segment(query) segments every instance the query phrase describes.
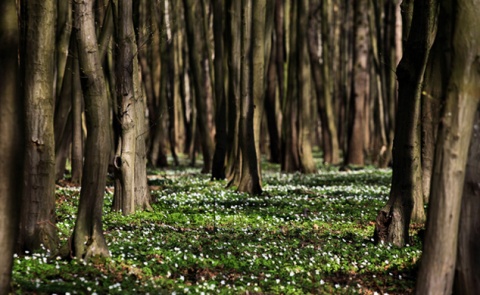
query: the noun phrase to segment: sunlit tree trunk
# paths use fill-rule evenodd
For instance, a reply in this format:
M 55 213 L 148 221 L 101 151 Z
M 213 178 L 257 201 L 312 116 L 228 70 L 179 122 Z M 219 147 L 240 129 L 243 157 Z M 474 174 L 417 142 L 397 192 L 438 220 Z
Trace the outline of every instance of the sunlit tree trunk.
M 121 128 L 117 145 L 117 152 L 114 162 L 115 167 L 118 171 L 115 175 L 120 178 L 116 181 L 113 209 L 122 211 L 125 216 L 139 209 L 149 208 L 149 193 L 146 181 L 147 177 L 146 172 L 145 131 L 144 125 L 145 119 L 144 114 L 145 108 L 143 95 L 140 86 L 140 71 L 138 65 L 136 39 L 133 25 L 132 0 L 120 0 L 118 4 L 117 29 L 116 82 L 116 94 L 119 110 L 117 119 Z
M 472 179 L 475 175 L 470 174 L 465 184 L 465 173 L 471 136 L 474 129 L 475 115 L 479 104 L 480 92 L 480 73 L 479 69 L 480 43 L 480 21 L 478 17 L 480 10 L 477 1 L 469 0 L 452 1 L 452 11 L 455 11 L 453 25 L 451 70 L 446 95 L 446 103 L 441 117 L 434 163 L 426 233 L 419 273 L 417 279 L 416 294 L 451 294 L 455 270 L 459 224 L 462 200 L 462 193 L 466 193 L 469 200 L 473 197 L 477 203 L 479 198 L 469 194 L 473 184 L 478 196 L 478 179 Z M 474 169 L 478 167 L 478 160 L 468 164 L 474 165 Z M 461 250 L 465 250 L 465 244 L 463 244 Z M 463 190 L 466 184 L 467 190 Z
M 19 251 L 40 249 L 42 243 L 47 249 L 54 250 L 59 245 L 55 223 L 55 168 L 53 119 L 54 99 L 55 32 L 56 4 L 52 1 L 48 2 L 40 1 L 26 1 L 21 3 L 22 42 L 20 54 L 22 75 L 22 85 L 25 104 L 26 118 L 26 141 L 24 175 L 24 184 L 18 246 Z
M 0 162 L 2 166 L 0 172 L 0 254 L 0 294 L 8 294 L 12 291 L 10 283 L 14 249 L 17 233 L 23 184 L 22 177 L 24 142 L 24 118 L 23 105 L 20 95 L 19 80 L 18 57 L 19 37 L 17 14 L 14 1 L 0 1 L 0 8 L 0 56 L 0 96 Z
M 410 221 L 422 222 L 425 218 L 423 204 L 421 173 L 420 138 L 420 99 L 424 74 L 430 50 L 436 35 L 438 8 L 438 2 L 433 0 L 416 3 L 412 23 L 412 29 L 407 40 L 404 54 L 397 69 L 399 88 L 397 119 L 393 152 L 393 167 L 392 184 L 389 199 L 385 207 L 378 214 L 376 222 L 375 235 L 376 239 L 392 243 L 398 246 L 402 246 L 408 243 L 408 233 Z
M 81 2 L 74 1 L 74 29 L 77 40 L 79 62 L 82 75 L 82 86 L 85 102 L 87 130 L 87 135 L 82 183 L 77 217 L 72 237 L 72 250 L 75 257 L 87 260 L 93 255 L 109 256 L 108 248 L 104 237 L 102 225 L 102 211 L 109 157 L 111 148 L 108 101 L 104 75 L 102 70 L 95 31 L 93 0 L 86 0 Z

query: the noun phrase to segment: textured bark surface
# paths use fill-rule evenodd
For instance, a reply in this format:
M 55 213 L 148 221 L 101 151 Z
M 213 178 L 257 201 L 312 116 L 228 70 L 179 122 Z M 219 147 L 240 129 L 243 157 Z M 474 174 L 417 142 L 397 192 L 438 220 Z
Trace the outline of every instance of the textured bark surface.
M 53 113 L 55 100 L 54 95 L 55 33 L 56 3 L 40 1 L 26 1 L 21 3 L 21 23 L 22 29 L 21 52 L 21 65 L 26 117 L 26 132 L 24 174 L 24 186 L 20 219 L 20 228 L 18 244 L 18 249 L 21 253 L 25 250 L 33 251 L 41 248 L 42 243 L 47 249 L 55 250 L 58 245 L 58 239 L 55 224 L 55 153 Z
M 475 123 L 474 124 L 467 162 L 465 178 L 463 189 L 461 211 L 459 226 L 458 245 L 454 287 L 454 294 L 468 294 L 475 295 L 480 289 L 480 257 L 477 252 L 480 247 L 480 209 L 480 115 L 480 108 L 477 108 Z
M 86 0 L 80 2 L 74 1 L 74 29 L 78 46 L 79 60 L 82 77 L 82 87 L 84 95 L 86 119 L 88 136 L 86 141 L 85 158 L 78 211 L 72 238 L 72 253 L 76 258 L 88 260 L 91 256 L 109 256 L 108 248 L 103 234 L 102 221 L 102 211 L 108 165 L 111 148 L 108 103 L 108 99 L 106 90 L 105 79 L 100 61 L 95 31 L 93 0 Z
M 83 147 L 84 143 L 83 138 L 84 137 L 82 125 L 83 101 L 83 95 L 81 87 L 79 63 L 76 57 L 72 62 L 73 66 L 72 67 L 71 79 L 72 89 L 71 97 L 72 101 L 72 140 L 71 163 L 71 182 L 75 184 L 81 184 L 83 165 L 83 158 L 84 154 Z M 72 38 L 72 56 L 77 57 L 77 46 L 75 38 Z
M 451 294 L 455 270 L 460 214 L 469 146 L 480 96 L 480 61 L 478 57 L 480 53 L 480 39 L 479 20 L 480 8 L 475 0 L 460 0 L 452 2 L 455 13 L 453 25 L 451 72 L 446 94 L 446 104 L 441 119 L 435 155 L 425 241 L 423 245 L 423 253 L 416 288 L 416 294 Z M 467 179 L 467 186 L 471 185 L 471 179 Z M 474 183 L 478 190 L 478 178 Z
M 8 294 L 12 291 L 10 283 L 14 249 L 18 228 L 19 212 L 23 187 L 22 178 L 24 139 L 24 118 L 22 101 L 20 97 L 19 80 L 18 57 L 17 53 L 19 45 L 17 15 L 14 1 L 1 1 L 0 6 L 0 48 L 0 66 L 2 70 L 0 74 L 0 123 L 0 162 L 2 166 L 0 170 L 0 254 L 0 294 Z
M 254 59 L 252 55 L 252 44 L 256 41 L 251 39 L 256 37 L 252 32 L 252 0 L 242 0 L 242 5 L 241 14 L 242 18 L 241 23 L 241 68 L 240 91 L 241 97 L 240 102 L 239 139 L 238 139 L 241 156 L 241 173 L 238 188 L 239 191 L 248 193 L 254 195 L 260 194 L 262 191 L 260 181 L 259 172 L 257 164 L 257 155 L 255 146 L 254 131 L 254 101 L 252 85 L 254 77 L 259 78 L 253 72 L 253 65 Z
M 420 131 L 419 127 L 420 117 L 420 98 L 425 70 L 430 50 L 436 35 L 438 11 L 438 1 L 432 0 L 419 3 L 414 12 L 412 23 L 412 30 L 407 41 L 404 55 L 397 69 L 399 89 L 397 120 L 393 150 L 393 166 L 392 185 L 387 205 L 378 213 L 374 236 L 378 239 L 401 247 L 408 243 L 408 232 L 410 221 L 422 222 L 425 218 L 423 204 L 421 173 L 420 144 Z

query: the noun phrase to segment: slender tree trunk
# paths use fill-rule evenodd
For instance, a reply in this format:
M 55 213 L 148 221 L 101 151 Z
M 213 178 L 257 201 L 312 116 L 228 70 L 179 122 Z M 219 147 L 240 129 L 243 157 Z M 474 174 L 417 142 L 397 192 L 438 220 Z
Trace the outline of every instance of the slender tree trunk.
M 74 56 L 71 76 L 72 92 L 71 94 L 72 98 L 72 137 L 71 166 L 72 183 L 77 184 L 81 184 L 83 164 L 83 137 L 84 137 L 82 125 L 83 101 L 83 95 L 81 87 L 79 63 L 78 61 L 77 46 L 75 38 L 71 38 L 73 43 L 71 55 Z
M 453 284 L 456 260 L 457 246 L 461 205 L 465 185 L 471 190 L 472 181 L 471 177 L 464 182 L 469 147 L 480 97 L 480 73 L 479 69 L 480 41 L 479 18 L 480 8 L 475 1 L 469 0 L 453 1 L 454 21 L 452 43 L 452 67 L 446 94 L 446 104 L 441 120 L 436 149 L 432 181 L 432 188 L 429 205 L 427 226 L 422 258 L 416 286 L 416 294 L 451 294 Z M 478 178 L 474 182 L 478 195 Z M 478 162 L 470 163 L 478 167 Z
M 368 14 L 366 13 L 368 5 L 368 0 L 357 0 L 354 5 L 354 20 L 355 38 L 354 43 L 355 51 L 354 55 L 352 95 L 350 102 L 350 113 L 348 141 L 348 148 L 345 162 L 348 165 L 352 164 L 355 165 L 363 166 L 365 162 L 364 157 L 364 148 L 365 130 L 368 126 L 365 116 L 365 104 L 367 99 L 368 85 L 368 77 L 367 64 L 369 47 L 368 44 Z
M 108 248 L 103 234 L 102 221 L 102 210 L 110 152 L 110 125 L 108 115 L 108 100 L 104 76 L 101 65 L 95 31 L 93 0 L 86 0 L 81 2 L 74 1 L 74 27 L 77 40 L 79 61 L 82 74 L 82 85 L 85 101 L 86 119 L 88 135 L 86 140 L 85 159 L 78 212 L 72 237 L 72 245 L 73 255 L 79 258 L 87 260 L 91 257 L 96 255 L 109 256 Z
M 207 77 L 204 68 L 204 63 L 208 62 L 207 51 L 205 44 L 205 39 L 206 33 L 203 29 L 203 26 L 199 26 L 195 31 L 196 26 L 203 23 L 201 16 L 201 1 L 193 0 L 184 0 L 184 6 L 187 38 L 189 49 L 190 65 L 192 70 L 195 90 L 195 99 L 197 111 L 198 129 L 200 133 L 200 139 L 202 146 L 202 150 L 204 161 L 202 172 L 206 173 L 211 171 L 211 162 L 214 149 L 214 144 L 209 132 L 207 116 L 207 91 L 206 93 Z
M 227 149 L 227 108 L 224 85 L 224 68 L 223 53 L 224 49 L 223 40 L 224 21 L 223 21 L 225 13 L 224 2 L 223 0 L 214 0 L 214 38 L 215 58 L 214 62 L 215 84 L 215 93 L 216 107 L 215 124 L 216 130 L 215 141 L 215 150 L 212 165 L 212 179 L 222 180 L 226 178 L 225 169 L 225 161 Z
M 252 0 L 242 0 L 242 5 L 241 14 L 242 18 L 241 25 L 241 37 L 241 75 L 240 84 L 241 90 L 239 132 L 239 148 L 241 155 L 241 174 L 238 186 L 238 190 L 242 192 L 248 192 L 249 194 L 256 195 L 262 193 L 257 161 L 257 155 L 255 146 L 254 131 L 254 101 L 252 85 L 253 85 L 253 66 L 254 58 L 252 55 L 252 43 L 255 44 L 256 40 L 251 40 L 256 38 L 255 34 L 252 34 Z
M 420 153 L 420 98 L 425 70 L 430 50 L 436 35 L 437 19 L 439 7 L 436 0 L 419 2 L 415 8 L 412 23 L 412 30 L 407 41 L 404 55 L 397 69 L 399 88 L 399 97 L 395 138 L 393 149 L 393 166 L 392 185 L 387 205 L 379 211 L 374 235 L 377 239 L 392 243 L 398 246 L 404 246 L 408 241 L 408 233 L 410 221 L 422 222 L 425 218 L 423 206 Z
M 20 216 L 20 229 L 18 245 L 18 250 L 23 253 L 24 249 L 31 251 L 40 249 L 42 243 L 47 249 L 54 250 L 58 245 L 58 239 L 55 224 L 55 150 L 53 124 L 54 100 L 54 73 L 56 2 L 39 1 L 21 2 L 22 34 L 21 63 L 23 79 L 23 85 L 26 115 L 26 142 L 24 174 L 24 187 L 22 201 L 23 206 Z
M 227 148 L 227 168 L 226 175 L 229 180 L 229 185 L 238 186 L 241 168 L 239 158 L 239 136 L 238 136 L 240 112 L 240 80 L 241 76 L 240 67 L 241 63 L 240 59 L 241 53 L 241 1 L 229 1 L 229 5 L 227 10 L 229 23 L 227 23 L 227 29 L 226 46 L 228 54 L 229 69 L 228 78 L 228 105 L 227 110 L 228 114 L 227 137 L 227 142 L 230 144 Z
M 2 70 L 0 74 L 0 122 L 0 162 L 2 166 L 0 172 L 0 254 L 0 294 L 11 294 L 11 276 L 14 248 L 18 231 L 19 217 L 23 185 L 22 180 L 22 172 L 24 152 L 24 120 L 23 103 L 20 96 L 18 60 L 19 37 L 17 14 L 14 1 L 1 1 L 0 6 L 0 24 L 0 66 Z

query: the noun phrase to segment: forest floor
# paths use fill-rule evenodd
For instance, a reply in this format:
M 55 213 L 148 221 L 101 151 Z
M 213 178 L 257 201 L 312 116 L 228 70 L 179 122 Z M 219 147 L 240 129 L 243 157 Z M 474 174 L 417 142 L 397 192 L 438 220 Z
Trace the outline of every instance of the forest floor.
M 56 258 L 47 251 L 25 255 L 15 255 L 13 278 L 14 291 L 18 294 L 251 294 L 410 294 L 414 287 L 418 260 L 421 253 L 421 245 L 417 233 L 421 226 L 413 225 L 411 229 L 411 244 L 401 249 L 385 244 L 375 244 L 372 238 L 376 214 L 387 200 L 392 170 L 369 168 L 341 173 L 337 167 L 328 167 L 318 164 L 319 171 L 312 175 L 279 173 L 279 166 L 265 163 L 263 170 L 263 195 L 253 197 L 236 192 L 233 188 L 225 188 L 226 181 L 210 181 L 209 175 L 200 174 L 200 167 L 182 167 L 151 171 L 149 182 L 154 200 L 153 212 L 140 212 L 126 217 L 110 211 L 113 188 L 107 188 L 104 209 L 104 229 L 111 256 L 106 259 L 95 259 L 89 262 Z M 62 243 L 66 243 L 73 230 L 79 196 L 79 188 L 57 186 L 57 225 Z

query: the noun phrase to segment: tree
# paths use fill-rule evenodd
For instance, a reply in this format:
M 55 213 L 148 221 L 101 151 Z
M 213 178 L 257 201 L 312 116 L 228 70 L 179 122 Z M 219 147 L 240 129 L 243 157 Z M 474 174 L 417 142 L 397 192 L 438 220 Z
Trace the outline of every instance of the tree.
M 480 261 L 477 252 L 480 247 L 480 215 L 477 213 L 480 212 L 480 191 L 478 187 L 478 181 L 480 178 L 480 171 L 479 167 L 480 161 L 480 128 L 474 128 L 472 132 L 472 138 L 470 144 L 465 175 L 465 180 L 463 188 L 461 211 L 459 226 L 457 258 L 455 273 L 454 290 L 454 294 L 475 294 L 480 288 Z M 476 116 L 474 126 L 480 126 L 480 108 L 477 108 Z
M 354 2 L 354 27 L 355 31 L 354 48 L 353 75 L 351 99 L 350 100 L 348 146 L 347 153 L 345 161 L 348 166 L 350 164 L 363 166 L 365 161 L 364 156 L 365 144 L 364 144 L 366 120 L 365 115 L 365 105 L 367 100 L 368 90 L 368 78 L 367 64 L 369 51 L 368 40 L 368 14 L 366 13 L 368 5 L 368 0 L 359 0 Z
M 337 129 L 334 117 L 333 102 L 332 103 L 333 81 L 330 68 L 331 64 L 330 56 L 331 51 L 330 47 L 332 43 L 329 37 L 329 33 L 331 21 L 331 15 L 332 3 L 328 0 L 321 1 L 312 0 L 310 9 L 308 37 L 308 45 L 311 63 L 312 74 L 318 103 L 318 108 L 321 122 L 323 143 L 322 141 L 324 163 L 336 164 L 340 161 L 339 148 Z M 322 52 L 320 57 L 318 52 Z M 320 37 L 318 32 L 320 28 Z
M 308 54 L 306 33 L 307 27 L 308 1 L 304 0 L 300 1 L 292 1 L 291 5 L 290 38 L 290 49 L 288 67 L 288 79 L 287 94 L 283 114 L 282 158 L 281 169 L 286 172 L 300 171 L 304 173 L 313 173 L 316 169 L 313 159 L 310 139 L 311 119 L 311 105 L 312 101 L 310 59 Z
M 411 27 L 405 47 L 405 52 L 397 68 L 397 73 L 399 86 L 397 119 L 393 151 L 393 169 L 391 189 L 389 199 L 385 207 L 381 209 L 377 216 L 374 235 L 377 240 L 388 242 L 401 247 L 408 242 L 408 233 L 410 221 L 424 221 L 424 216 L 421 174 L 420 141 L 420 99 L 424 74 L 430 50 L 435 39 L 439 6 L 438 2 L 434 0 L 415 2 Z
M 87 260 L 92 256 L 99 255 L 108 256 L 109 254 L 103 233 L 102 220 L 102 211 L 108 165 L 111 148 L 110 139 L 110 125 L 108 116 L 108 100 L 104 75 L 100 61 L 95 30 L 94 0 L 87 0 L 83 1 L 74 1 L 74 30 L 77 41 L 79 61 L 82 77 L 81 81 L 85 102 L 85 110 L 88 135 L 86 141 L 84 167 L 78 212 L 72 237 L 72 254 L 78 258 Z
M 241 49 L 240 92 L 240 111 L 238 139 L 240 154 L 240 159 L 241 173 L 238 187 L 238 191 L 247 192 L 250 194 L 260 194 L 262 191 L 260 181 L 260 173 L 257 161 L 258 154 L 255 147 L 254 120 L 255 113 L 254 108 L 254 94 L 252 89 L 254 76 L 253 71 L 253 65 L 254 57 L 252 51 L 252 43 L 255 44 L 255 38 L 261 37 L 252 33 L 253 20 L 252 15 L 252 0 L 242 0 L 241 17 Z M 264 75 L 264 71 L 256 74 L 259 75 Z M 256 0 L 257 4 L 260 2 L 265 2 L 260 0 Z M 256 12 L 259 13 L 265 12 L 261 10 Z
M 3 120 L 0 120 L 0 162 L 3 166 L 0 170 L 0 254 L 0 294 L 9 294 L 11 287 L 10 283 L 14 249 L 17 233 L 23 185 L 22 180 L 22 174 L 24 142 L 24 119 L 23 104 L 20 98 L 18 58 L 19 39 L 17 14 L 14 1 L 0 1 L 0 8 L 1 13 L 0 18 L 0 66 L 2 70 L 0 74 L 0 116 Z
M 457 252 L 459 224 L 463 192 L 468 199 L 467 203 L 474 196 L 469 193 L 474 192 L 478 195 L 478 179 L 472 179 L 475 175 L 470 173 L 465 184 L 465 174 L 469 148 L 480 96 L 480 77 L 478 56 L 480 55 L 480 33 L 478 16 L 480 9 L 476 1 L 468 0 L 460 0 L 445 3 L 454 11 L 452 43 L 451 67 L 449 80 L 446 93 L 446 103 L 441 117 L 435 156 L 424 248 L 416 288 L 416 294 L 451 294 L 455 272 L 456 256 L 451 254 Z M 466 264 L 463 257 L 460 263 L 461 270 Z M 464 279 L 463 272 L 459 272 L 459 279 Z M 462 241 L 462 251 L 466 250 L 466 245 Z M 472 150 L 473 158 L 478 151 Z M 469 164 L 477 166 L 479 161 Z M 472 181 L 476 187 L 472 192 Z M 472 216 L 466 220 L 474 221 Z
M 137 209 L 150 208 L 149 201 L 149 193 L 147 185 L 145 139 L 144 141 L 145 131 L 143 126 L 145 120 L 144 113 L 145 107 L 141 91 L 140 84 L 136 40 L 133 25 L 132 0 L 120 0 L 118 4 L 116 35 L 117 39 L 116 66 L 116 96 L 119 109 L 117 113 L 117 122 L 120 126 L 116 129 L 121 131 L 117 136 L 117 150 L 114 162 L 116 170 L 115 194 L 113 206 L 114 210 L 121 210 L 124 215 L 132 214 Z
M 208 98 L 206 90 L 208 78 L 207 77 L 208 72 L 204 69 L 208 61 L 208 52 L 205 43 L 207 39 L 203 24 L 204 20 L 202 16 L 201 7 L 203 1 L 193 0 L 184 0 L 185 19 L 188 45 L 189 49 L 189 56 L 190 66 L 192 70 L 192 74 L 195 93 L 195 100 L 197 112 L 199 134 L 202 147 L 204 165 L 202 172 L 206 173 L 211 171 L 211 167 L 212 155 L 214 151 L 214 145 L 208 129 L 207 116 L 207 100 Z M 196 28 L 197 24 L 201 24 Z
M 55 36 L 56 2 L 34 1 L 21 1 L 21 43 L 20 56 L 23 96 L 25 101 L 26 131 L 24 173 L 24 185 L 20 218 L 20 228 L 18 244 L 18 250 L 22 252 L 26 250 L 32 251 L 40 248 L 42 244 L 48 249 L 53 250 L 58 247 L 58 239 L 55 224 L 55 153 L 53 115 L 55 98 L 54 87 L 55 43 Z

